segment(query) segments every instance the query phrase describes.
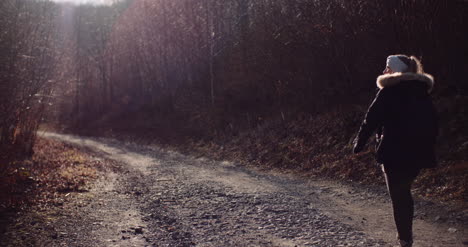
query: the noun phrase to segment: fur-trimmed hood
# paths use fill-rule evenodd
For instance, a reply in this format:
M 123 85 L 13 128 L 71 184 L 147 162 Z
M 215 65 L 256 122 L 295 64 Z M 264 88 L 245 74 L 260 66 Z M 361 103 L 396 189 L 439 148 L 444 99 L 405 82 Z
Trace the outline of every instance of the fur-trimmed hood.
M 408 73 L 395 73 L 382 75 L 378 77 L 376 82 L 377 86 L 381 89 L 386 87 L 390 87 L 399 84 L 400 82 L 409 81 L 420 81 L 426 83 L 428 88 L 428 92 L 429 94 L 432 90 L 434 85 L 434 79 L 432 75 L 424 73 L 412 73 L 406 72 Z

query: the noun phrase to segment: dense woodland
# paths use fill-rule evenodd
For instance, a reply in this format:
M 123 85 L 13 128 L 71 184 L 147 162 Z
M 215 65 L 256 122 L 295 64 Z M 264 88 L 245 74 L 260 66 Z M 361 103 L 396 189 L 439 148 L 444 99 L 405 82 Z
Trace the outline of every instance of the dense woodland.
M 384 70 L 386 55 L 398 53 L 414 55 L 421 59 L 427 72 L 436 77 L 436 87 L 433 95 L 439 112 L 441 124 L 440 150 L 443 159 L 466 162 L 468 149 L 466 124 L 468 120 L 466 112 L 468 82 L 464 75 L 468 69 L 468 31 L 468 2 L 459 0 L 405 0 L 387 1 L 365 0 L 208 0 L 122 0 L 110 5 L 85 5 L 61 4 L 40 0 L 1 0 L 0 7 L 0 153 L 4 160 L 31 154 L 37 128 L 42 123 L 52 124 L 76 133 L 104 134 L 127 133 L 170 142 L 174 140 L 207 140 L 223 145 L 230 140 L 257 133 L 252 139 L 262 139 L 267 143 L 276 140 L 269 135 L 287 136 L 294 131 L 301 140 L 302 153 L 327 152 L 329 145 L 341 150 L 348 145 L 376 91 L 375 78 Z M 293 157 L 277 161 L 295 164 Z M 290 142 L 283 148 L 297 147 Z M 321 147 L 311 147 L 323 142 Z

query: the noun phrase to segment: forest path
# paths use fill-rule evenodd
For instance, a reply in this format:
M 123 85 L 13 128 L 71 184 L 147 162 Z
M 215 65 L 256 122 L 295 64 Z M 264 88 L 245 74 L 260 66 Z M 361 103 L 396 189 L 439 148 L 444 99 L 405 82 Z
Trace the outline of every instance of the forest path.
M 158 147 L 125 143 L 109 139 L 80 137 L 50 133 L 40 133 L 44 136 L 79 146 L 95 155 L 118 161 L 121 166 L 109 172 L 93 186 L 90 192 L 75 194 L 74 199 L 57 212 L 56 229 L 58 234 L 50 244 L 57 246 L 268 246 L 395 246 L 395 233 L 390 204 L 384 189 L 351 186 L 323 180 L 305 179 L 269 171 L 262 171 L 237 165 L 227 161 L 221 162 L 188 156 Z M 466 212 L 457 215 L 434 204 L 423 202 L 417 202 L 415 229 L 415 246 L 467 246 Z

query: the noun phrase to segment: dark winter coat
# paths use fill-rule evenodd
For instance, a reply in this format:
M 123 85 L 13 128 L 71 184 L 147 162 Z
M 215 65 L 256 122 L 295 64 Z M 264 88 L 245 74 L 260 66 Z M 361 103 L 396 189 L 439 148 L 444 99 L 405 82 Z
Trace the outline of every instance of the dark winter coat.
M 438 131 L 436 115 L 432 101 L 429 94 L 433 87 L 434 83 L 433 77 L 427 74 L 413 73 L 394 73 L 381 76 L 377 78 L 377 85 L 380 89 L 376 96 L 367 113 L 355 141 L 355 152 L 359 152 L 365 144 L 374 131 L 382 130 L 382 134 L 377 150 L 377 162 L 383 164 L 388 169 L 393 169 L 404 170 L 410 168 L 427 168 L 436 166 L 436 160 L 434 151 L 434 147 Z

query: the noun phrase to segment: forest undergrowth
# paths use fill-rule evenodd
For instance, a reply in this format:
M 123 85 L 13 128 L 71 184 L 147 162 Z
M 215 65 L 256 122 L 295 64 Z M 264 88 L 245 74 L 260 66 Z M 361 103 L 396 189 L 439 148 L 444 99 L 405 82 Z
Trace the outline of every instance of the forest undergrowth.
M 5 231 L 1 228 L 8 226 L 4 221 L 8 221 L 15 212 L 21 211 L 33 206 L 40 209 L 52 205 L 59 206 L 63 204 L 63 198 L 73 192 L 86 192 L 91 181 L 94 181 L 98 175 L 98 171 L 103 165 L 102 161 L 93 158 L 89 155 L 80 151 L 72 146 L 53 140 L 38 138 L 34 147 L 34 155 L 30 160 L 17 161 L 4 165 L 4 169 L 0 171 L 0 210 L 0 232 Z

